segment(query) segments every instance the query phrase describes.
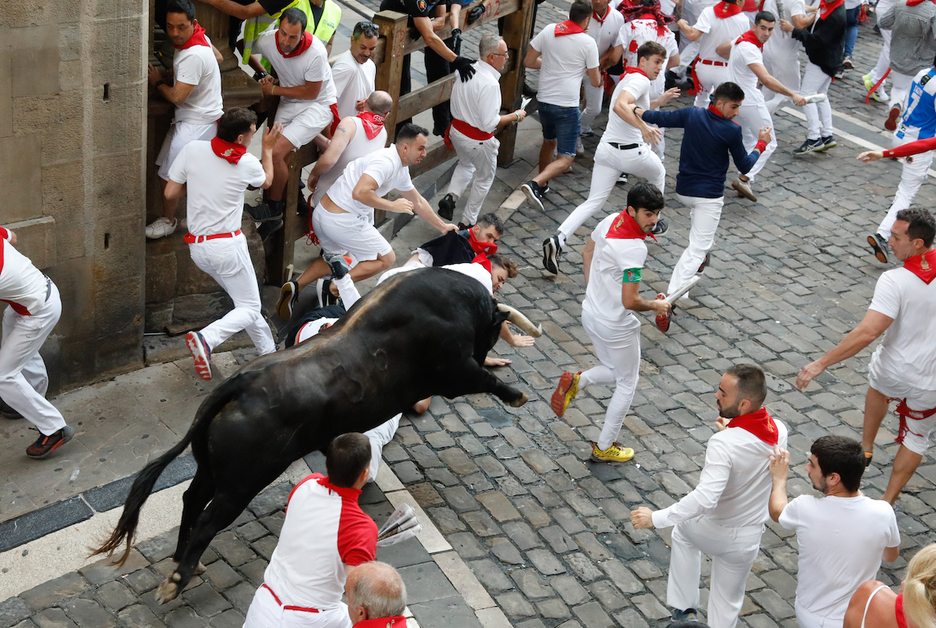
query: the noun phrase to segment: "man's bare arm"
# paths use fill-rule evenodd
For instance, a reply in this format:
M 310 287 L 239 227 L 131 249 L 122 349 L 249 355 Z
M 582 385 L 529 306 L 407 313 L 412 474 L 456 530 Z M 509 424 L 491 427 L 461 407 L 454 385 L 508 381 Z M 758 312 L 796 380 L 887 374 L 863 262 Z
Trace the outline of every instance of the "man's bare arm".
M 885 332 L 888 327 L 893 323 L 894 319 L 874 310 L 868 310 L 862 322 L 853 330 L 834 348 L 817 360 L 804 367 L 798 376 L 796 382 L 797 388 L 802 389 L 806 387 L 810 381 L 820 374 L 827 368 L 853 356 L 868 346 Z

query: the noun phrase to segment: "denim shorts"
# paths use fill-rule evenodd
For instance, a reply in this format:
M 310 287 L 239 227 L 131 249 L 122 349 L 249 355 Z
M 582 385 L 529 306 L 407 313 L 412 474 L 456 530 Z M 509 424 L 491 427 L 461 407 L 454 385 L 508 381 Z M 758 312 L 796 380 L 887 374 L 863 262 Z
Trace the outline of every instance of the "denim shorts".
M 576 153 L 576 144 L 580 131 L 580 111 L 578 107 L 564 107 L 540 102 L 538 109 L 544 140 L 557 140 L 557 153 L 563 156 L 574 157 Z

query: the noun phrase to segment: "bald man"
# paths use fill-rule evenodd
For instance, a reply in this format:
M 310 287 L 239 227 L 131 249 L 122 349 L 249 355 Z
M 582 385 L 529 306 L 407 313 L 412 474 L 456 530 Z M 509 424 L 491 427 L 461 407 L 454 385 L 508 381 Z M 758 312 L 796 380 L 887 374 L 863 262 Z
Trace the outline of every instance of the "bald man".
M 406 587 L 397 571 L 391 566 L 385 563 L 375 561 L 362 564 L 351 571 L 347 579 L 346 589 L 349 615 L 355 628 L 390 628 L 406 628 L 406 620 L 403 616 L 406 605 Z

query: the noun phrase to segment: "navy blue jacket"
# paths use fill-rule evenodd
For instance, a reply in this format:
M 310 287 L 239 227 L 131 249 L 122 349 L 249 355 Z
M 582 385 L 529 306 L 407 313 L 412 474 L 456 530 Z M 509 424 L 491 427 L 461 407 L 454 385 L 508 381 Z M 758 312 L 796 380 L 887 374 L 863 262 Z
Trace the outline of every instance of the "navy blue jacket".
M 753 167 L 760 155 L 758 151 L 746 152 L 743 145 L 741 127 L 734 122 L 708 110 L 690 106 L 682 109 L 670 111 L 641 111 L 643 121 L 662 127 L 680 127 L 685 129 L 680 152 L 679 169 L 676 179 L 676 193 L 686 196 L 705 198 L 717 198 L 723 196 L 727 170 L 729 166 L 728 157 L 730 153 L 739 171 L 744 174 Z

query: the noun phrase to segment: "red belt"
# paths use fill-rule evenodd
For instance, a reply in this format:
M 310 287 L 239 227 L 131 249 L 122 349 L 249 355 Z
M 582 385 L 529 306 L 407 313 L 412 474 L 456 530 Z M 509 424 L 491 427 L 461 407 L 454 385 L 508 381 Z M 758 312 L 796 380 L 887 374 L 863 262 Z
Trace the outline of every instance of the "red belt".
M 729 64 L 726 62 L 716 61 L 704 59 L 699 61 L 704 65 L 709 65 L 723 67 Z
M 452 118 L 452 126 L 458 131 L 467 137 L 474 140 L 483 141 L 492 138 L 495 134 L 492 132 L 485 132 L 463 121 Z
M 289 605 L 284 605 L 274 591 L 265 583 L 260 586 L 267 589 L 273 597 L 277 604 L 285 610 L 313 613 L 320 613 L 319 609 Z
M 199 243 L 209 240 L 228 238 L 239 236 L 243 232 L 239 229 L 233 232 L 209 235 L 201 236 L 195 236 L 190 233 L 186 233 L 184 236 L 184 242 L 188 244 Z
M 336 104 L 333 104 L 329 107 L 333 117 L 332 123 L 330 126 L 330 135 L 333 137 L 336 130 L 341 120 L 341 118 Z

